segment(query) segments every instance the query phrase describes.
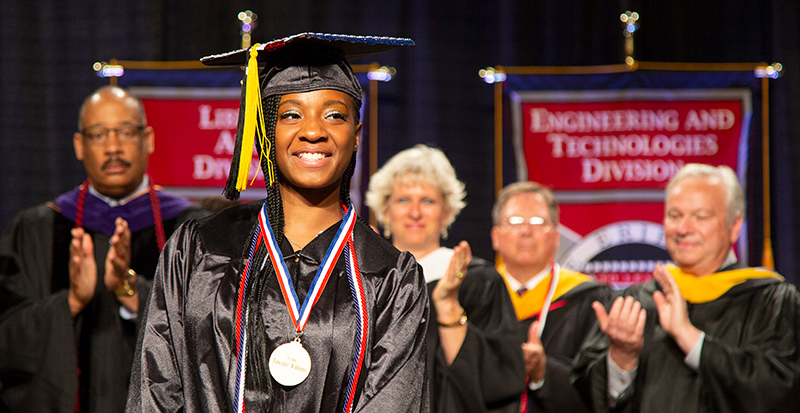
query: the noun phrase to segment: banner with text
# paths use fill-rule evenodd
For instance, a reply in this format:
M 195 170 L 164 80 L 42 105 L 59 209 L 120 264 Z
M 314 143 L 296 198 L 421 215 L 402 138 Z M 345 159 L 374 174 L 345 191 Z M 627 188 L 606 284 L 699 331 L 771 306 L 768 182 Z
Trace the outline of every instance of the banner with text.
M 127 88 L 143 102 L 148 122 L 155 132 L 155 151 L 149 158 L 148 172 L 154 182 L 174 192 L 193 199 L 220 196 L 228 176 L 236 135 L 241 93 L 241 72 L 237 69 L 224 71 L 204 70 L 144 70 L 126 71 L 124 76 L 120 78 L 120 85 Z M 266 195 L 264 177 L 259 165 L 257 154 L 254 149 L 247 191 L 242 192 L 242 200 L 260 199 Z M 362 163 L 358 154 L 357 170 L 352 181 L 354 191 L 351 196 L 358 207 Z M 364 98 L 361 120 L 366 132 L 368 121 L 364 116 L 363 106 L 368 104 L 368 98 Z M 358 76 L 362 84 L 367 82 L 365 76 Z
M 188 99 L 175 92 L 170 98 L 149 96 L 141 98 L 148 114 L 148 121 L 156 131 L 157 150 L 151 155 L 149 172 L 155 181 L 167 186 L 195 188 L 209 187 L 214 188 L 224 187 L 228 174 L 236 136 L 239 108 L 239 89 L 229 90 L 229 96 L 205 96 L 201 98 Z M 257 162 L 252 162 L 248 185 L 263 188 L 264 178 Z M 255 152 L 252 159 L 257 160 Z
M 649 279 L 656 263 L 670 261 L 664 245 L 663 216 L 664 187 L 671 177 L 686 163 L 726 165 L 737 171 L 744 185 L 746 181 L 746 163 L 751 131 L 753 91 L 735 82 L 720 87 L 698 88 L 704 83 L 670 84 L 668 88 L 653 88 L 653 81 L 645 87 L 638 86 L 633 73 L 606 75 L 612 84 L 622 83 L 623 87 L 611 89 L 598 88 L 596 83 L 589 82 L 594 88 L 571 91 L 569 86 L 556 90 L 512 88 L 530 84 L 530 74 L 521 82 L 510 75 L 507 93 L 512 124 L 516 179 L 536 181 L 552 188 L 559 203 L 562 239 L 557 259 L 566 267 L 594 275 L 602 281 L 621 287 Z M 746 236 L 742 236 L 737 249 L 740 254 L 747 250 Z M 575 83 L 576 75 L 564 77 Z M 586 75 L 595 82 L 598 75 Z M 686 82 L 685 72 L 680 78 Z M 550 74 L 548 84 L 553 86 Z

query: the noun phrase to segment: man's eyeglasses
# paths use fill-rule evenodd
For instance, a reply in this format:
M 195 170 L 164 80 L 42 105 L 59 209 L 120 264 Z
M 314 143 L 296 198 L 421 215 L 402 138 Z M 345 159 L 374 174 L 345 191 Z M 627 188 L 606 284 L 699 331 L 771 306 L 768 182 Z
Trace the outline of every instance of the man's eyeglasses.
M 530 226 L 533 231 L 541 233 L 546 233 L 550 231 L 554 228 L 554 225 L 544 218 L 536 216 L 527 218 L 520 216 L 512 216 L 501 222 L 501 226 L 514 231 L 521 231 Z
M 85 129 L 80 132 L 89 144 L 94 145 L 101 145 L 105 143 L 109 136 L 110 132 L 114 132 L 118 140 L 122 143 L 138 143 L 140 137 L 145 127 L 140 125 L 123 125 L 116 128 L 107 128 L 99 126 Z

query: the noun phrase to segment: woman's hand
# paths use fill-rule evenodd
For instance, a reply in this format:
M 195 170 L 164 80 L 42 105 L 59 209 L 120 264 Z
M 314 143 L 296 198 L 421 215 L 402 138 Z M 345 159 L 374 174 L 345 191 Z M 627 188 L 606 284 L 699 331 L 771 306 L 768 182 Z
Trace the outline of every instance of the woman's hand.
M 448 323 L 457 320 L 463 310 L 458 301 L 458 292 L 472 257 L 471 249 L 466 241 L 461 241 L 458 245 L 453 248 L 454 252 L 449 265 L 443 276 L 437 283 L 432 293 L 433 301 L 439 316 L 440 321 Z M 443 316 L 452 311 L 456 311 L 453 315 L 443 321 Z
M 437 283 L 432 292 L 432 298 L 437 315 L 437 321 L 440 325 L 439 329 L 439 337 L 447 365 L 453 363 L 466 337 L 467 329 L 466 323 L 453 326 L 454 323 L 458 323 L 465 311 L 458 300 L 458 292 L 472 257 L 470 247 L 466 241 L 461 241 L 454 249 L 454 253 L 445 274 Z

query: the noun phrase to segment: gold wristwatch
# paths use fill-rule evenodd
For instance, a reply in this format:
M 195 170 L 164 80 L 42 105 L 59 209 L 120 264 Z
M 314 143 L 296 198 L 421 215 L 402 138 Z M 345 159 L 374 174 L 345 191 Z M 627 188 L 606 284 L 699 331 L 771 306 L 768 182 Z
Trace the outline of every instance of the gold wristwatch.
M 135 271 L 128 268 L 126 276 L 122 281 L 122 283 L 114 290 L 114 294 L 118 296 L 127 296 L 129 297 L 135 295 L 136 291 L 136 277 L 137 275 Z

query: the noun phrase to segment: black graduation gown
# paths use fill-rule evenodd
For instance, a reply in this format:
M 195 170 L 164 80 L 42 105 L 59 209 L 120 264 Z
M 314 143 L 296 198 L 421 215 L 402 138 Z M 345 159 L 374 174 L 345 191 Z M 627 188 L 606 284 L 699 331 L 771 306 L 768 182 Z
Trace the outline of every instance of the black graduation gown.
M 685 354 L 659 325 L 657 312 L 652 296 L 658 287 L 655 279 L 622 291 L 623 296 L 633 296 L 647 311 L 644 343 L 632 393 L 623 398 L 616 410 L 628 412 L 800 412 L 800 305 L 800 295 L 794 285 L 772 279 L 752 279 L 736 286 L 714 301 L 688 305 L 689 317 L 693 325 L 706 333 L 700 358 L 699 371 L 695 372 L 684 363 Z M 607 380 L 607 338 L 597 329 L 576 361 L 577 372 L 581 374 L 578 383 L 584 396 L 591 399 L 595 411 L 608 411 Z
M 241 255 L 250 238 L 262 203 L 254 202 L 225 210 L 206 220 L 194 221 L 179 229 L 166 246 L 156 274 L 137 346 L 127 408 L 128 412 L 151 411 L 221 412 L 231 410 L 236 378 L 235 357 L 231 350 L 235 307 L 242 266 Z M 410 253 L 401 253 L 380 237 L 364 221 L 357 220 L 353 233 L 357 259 L 363 280 L 369 324 L 365 362 L 358 385 L 354 411 L 372 412 L 393 411 L 428 411 L 427 381 L 425 374 L 425 336 L 428 312 L 428 301 L 420 268 Z M 344 256 L 340 256 L 326 287 L 312 311 L 303 336 L 303 345 L 310 355 L 312 365 L 309 377 L 295 387 L 283 387 L 271 378 L 273 397 L 269 401 L 263 389 L 247 389 L 245 405 L 250 411 L 293 412 L 337 412 L 341 410 L 356 341 L 354 307 L 345 269 Z M 319 265 L 338 228 L 338 223 L 319 235 L 300 252 L 297 263 L 288 241 L 281 237 L 281 248 L 299 298 L 302 302 Z M 274 274 L 264 298 L 263 309 L 269 355 L 275 347 L 295 339 L 295 330 Z
M 613 295 L 612 289 L 604 284 L 593 282 L 583 282 L 557 299 L 552 303 L 541 339 L 547 356 L 545 379 L 543 386 L 534 391 L 526 389 L 528 397 L 528 412 L 559 413 L 578 413 L 591 411 L 583 401 L 575 388 L 571 385 L 573 360 L 579 352 L 584 341 L 596 325 L 596 318 L 590 304 L 595 301 L 608 302 Z M 528 328 L 539 316 L 535 316 L 518 322 L 519 328 L 516 340 L 518 346 L 527 340 Z M 516 402 L 501 410 L 504 413 L 517 413 L 519 409 L 519 396 Z
M 584 282 L 557 299 L 550 307 L 542 337 L 542 341 L 547 357 L 545 380 L 542 387 L 534 391 L 528 390 L 528 412 L 567 413 L 577 413 L 590 411 L 588 407 L 582 400 L 571 382 L 573 360 L 580 350 L 582 344 L 597 323 L 591 304 L 595 301 L 609 302 L 614 292 L 608 285 L 592 282 Z M 538 317 L 520 321 L 522 340 L 526 341 L 529 327 Z
M 121 319 L 119 312 L 120 305 L 112 293 L 106 290 L 103 283 L 104 263 L 110 239 L 106 234 L 86 229 L 93 239 L 98 270 L 97 289 L 93 300 L 74 320 L 71 316 L 68 301 L 69 277 L 68 268 L 70 232 L 76 223 L 53 209 L 52 204 L 42 204 L 19 213 L 0 239 L 0 410 L 43 412 L 74 412 L 78 385 L 76 354 L 77 348 L 81 370 L 80 382 L 82 410 L 90 412 L 115 412 L 124 408 L 136 335 L 137 322 Z M 149 280 L 155 272 L 158 255 L 154 226 L 150 225 L 132 233 L 132 252 L 131 267 L 141 276 L 136 280 L 140 299 L 139 306 L 143 309 L 149 292 Z M 190 207 L 162 223 L 168 236 L 179 224 L 191 218 L 209 215 L 197 207 Z
M 439 343 L 438 326 L 435 306 L 431 305 L 431 321 L 428 327 L 428 367 L 431 384 L 431 410 L 438 413 L 484 412 L 516 401 L 523 390 L 525 373 L 520 344 L 517 340 L 517 319 L 503 279 L 491 263 L 475 257 L 470 264 L 459 291 L 459 301 L 469 317 L 467 334 L 460 350 L 452 364 L 448 366 Z M 437 281 L 433 281 L 428 284 L 429 298 Z

